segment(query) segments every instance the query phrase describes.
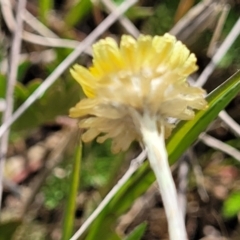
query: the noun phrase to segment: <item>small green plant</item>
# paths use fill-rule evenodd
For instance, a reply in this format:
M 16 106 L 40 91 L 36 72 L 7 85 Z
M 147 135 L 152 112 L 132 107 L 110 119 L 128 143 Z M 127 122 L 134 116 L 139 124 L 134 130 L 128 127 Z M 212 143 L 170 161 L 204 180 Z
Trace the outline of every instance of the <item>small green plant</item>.
M 233 191 L 224 202 L 222 209 L 222 213 L 225 218 L 229 218 L 236 217 L 237 215 L 240 211 L 240 192 L 238 191 Z
M 58 176 L 55 174 L 50 175 L 47 179 L 46 182 L 47 183 L 43 186 L 42 191 L 44 195 L 44 200 L 45 198 L 44 205 L 45 205 L 47 209 L 54 209 L 57 207 L 58 207 L 61 202 L 61 200 L 65 199 L 68 193 L 69 184 L 68 181 L 69 176 L 70 172 L 70 165 L 64 167 L 64 170 L 62 169 L 64 172 L 64 176 Z

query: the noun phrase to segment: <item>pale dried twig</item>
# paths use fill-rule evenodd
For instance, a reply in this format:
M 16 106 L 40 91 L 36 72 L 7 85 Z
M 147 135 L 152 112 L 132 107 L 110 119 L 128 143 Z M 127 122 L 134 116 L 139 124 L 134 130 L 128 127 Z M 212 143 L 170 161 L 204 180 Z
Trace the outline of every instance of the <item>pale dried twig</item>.
M 221 111 L 219 115 L 219 118 L 221 118 L 237 137 L 240 137 L 240 127 L 238 123 L 231 117 L 230 117 L 228 113 L 224 110 L 225 111 Z
M 126 31 L 136 38 L 138 37 L 140 33 L 139 31 L 131 21 L 127 18 L 123 16 L 120 16 L 119 21 L 123 27 L 124 27 Z M 112 1 L 108 0 L 101 0 L 101 1 L 109 11 L 109 12 L 113 12 L 116 8 L 115 4 Z
M 11 32 L 14 32 L 15 30 L 15 26 L 16 24 L 15 19 L 13 15 L 12 10 L 11 1 L 5 0 L 0 0 L 1 5 L 1 9 L 2 15 L 5 21 L 8 28 Z
M 208 65 L 207 66 L 203 71 L 199 77 L 194 84 L 194 85 L 199 86 L 203 86 L 218 64 L 232 45 L 240 33 L 240 18 L 239 18 L 228 35 L 215 54 Z M 235 135 L 240 136 L 240 127 L 238 123 L 231 118 L 225 110 L 224 110 L 219 113 L 219 116 L 226 124 Z
M 27 31 L 23 31 L 22 35 L 22 39 L 28 42 L 30 42 L 39 45 L 51 47 L 59 47 L 75 49 L 78 46 L 80 42 L 75 40 L 66 39 L 62 39 L 39 21 L 31 14 L 26 10 L 25 11 L 22 17 L 23 17 L 27 24 L 33 28 L 36 31 L 42 35 L 42 36 L 31 33 Z M 2 14 L 8 27 L 10 31 L 15 32 L 16 22 L 13 14 L 12 7 L 9 0 L 1 0 L 2 10 Z M 89 54 L 91 54 L 91 50 L 87 48 L 83 51 Z
M 216 66 L 220 61 L 232 45 L 240 33 L 240 18 L 239 18 L 230 32 L 215 54 L 214 55 L 210 62 L 203 71 L 195 83 L 196 86 L 203 86 L 216 67 Z
M 215 51 L 216 47 L 216 43 L 218 40 L 222 32 L 223 27 L 227 17 L 230 10 L 230 6 L 227 4 L 226 3 L 223 7 L 223 9 L 220 17 L 218 21 L 217 25 L 215 29 L 207 51 L 207 56 L 212 57 Z
M 27 60 L 34 64 L 43 63 L 47 63 L 51 62 L 56 59 L 56 54 L 54 50 L 52 49 L 48 49 L 40 52 L 36 51 L 28 53 L 24 53 L 20 54 L 20 58 L 19 65 Z M 2 74 L 6 74 L 7 73 L 8 65 L 8 61 L 6 58 L 1 61 L 0 70 L 0 71 Z M 0 112 L 1 110 L 1 105 L 0 107 Z
M 195 177 L 197 183 L 199 196 L 201 197 L 202 201 L 207 202 L 209 200 L 209 196 L 204 185 L 204 176 L 201 167 L 198 162 L 194 151 L 192 150 L 194 149 L 189 149 L 187 153 L 188 153 L 190 162 L 192 166 Z
M 43 36 L 53 38 L 59 38 L 59 36 L 52 31 L 36 18 L 28 11 L 26 9 L 24 12 L 23 18 L 25 22 L 40 34 Z
M 239 151 L 235 148 L 227 144 L 226 144 L 219 140 L 205 133 L 204 133 L 199 136 L 199 137 L 203 143 L 204 142 L 207 145 L 213 148 L 221 151 L 231 156 L 237 160 L 240 161 L 240 151 Z
M 13 95 L 15 83 L 16 82 L 20 51 L 21 47 L 21 36 L 23 27 L 23 23 L 22 18 L 21 16 L 25 8 L 26 2 L 26 0 L 19 0 L 17 8 L 17 25 L 16 30 L 14 34 L 11 51 L 10 54 L 10 63 L 8 71 L 8 83 L 6 93 L 6 108 L 3 114 L 3 125 L 8 122 L 8 121 L 12 114 L 14 101 Z M 1 143 L 0 164 L 0 210 L 1 208 L 2 194 L 3 188 L 2 183 L 3 179 L 3 175 L 4 169 L 7 150 L 8 148 L 9 130 L 6 130 L 1 139 Z
M 182 212 L 183 217 L 185 220 L 186 213 L 187 199 L 186 195 L 187 191 L 188 182 L 189 164 L 186 159 L 187 155 L 185 153 L 180 161 L 180 162 L 178 170 L 178 182 L 179 180 L 178 189 L 178 200 L 180 208 Z
M 202 31 L 208 27 L 211 23 L 211 19 L 213 19 L 219 12 L 221 3 L 217 1 L 207 0 L 206 1 L 202 1 L 189 10 L 185 16 L 177 22 L 177 23 L 170 31 L 170 33 L 179 37 L 177 38 L 184 42 L 188 41 L 192 37 L 196 37 L 196 33 L 198 32 L 198 33 Z
M 23 33 L 23 39 L 26 41 L 40 45 L 51 47 L 55 47 L 72 48 L 76 48 L 80 43 L 79 41 L 68 39 L 63 39 L 61 38 L 56 34 L 48 28 L 30 13 L 26 10 L 24 13 L 23 17 L 25 21 L 29 26 L 40 34 L 43 36 L 41 36 L 25 31 Z M 84 52 L 90 55 L 91 55 L 91 51 L 90 48 L 85 48 Z
M 35 34 L 33 34 L 29 32 L 24 31 L 23 35 L 23 39 L 26 41 L 36 44 L 44 46 L 53 47 L 60 47 L 73 49 L 77 47 L 80 43 L 79 41 L 62 39 L 58 38 L 43 37 Z
M 146 191 L 144 194 L 136 199 L 129 210 L 125 213 L 118 219 L 118 223 L 115 230 L 120 236 L 124 236 L 127 231 L 134 221 L 139 218 L 144 214 L 145 214 L 151 209 L 155 207 L 158 202 L 158 198 L 155 196 L 159 196 L 159 192 L 158 187 L 156 182 L 154 182 Z

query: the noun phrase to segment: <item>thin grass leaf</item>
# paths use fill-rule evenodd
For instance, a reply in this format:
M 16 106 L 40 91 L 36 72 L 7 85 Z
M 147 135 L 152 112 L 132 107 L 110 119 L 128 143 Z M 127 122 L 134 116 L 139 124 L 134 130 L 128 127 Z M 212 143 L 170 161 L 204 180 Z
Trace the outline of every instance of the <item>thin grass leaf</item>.
M 69 26 L 73 26 L 77 24 L 79 22 L 86 16 L 88 15 L 91 10 L 92 6 L 92 4 L 91 0 L 79 0 L 69 11 L 66 16 L 64 22 Z
M 239 191 L 235 191 L 230 194 L 224 202 L 223 205 L 222 209 L 222 213 L 224 217 L 224 218 L 229 219 L 237 216 L 237 215 L 240 211 L 240 193 Z
M 6 240 L 13 239 L 13 237 L 15 233 L 17 228 L 22 224 L 22 220 L 20 219 L 15 219 L 17 220 L 13 220 L 6 222 L 1 222 L 0 225 L 0 240 Z
M 135 228 L 134 229 L 124 240 L 141 240 L 145 232 L 147 227 L 147 223 L 145 222 L 142 223 Z
M 46 26 L 47 24 L 47 18 L 49 13 L 52 9 L 54 5 L 54 4 L 53 0 L 40 0 L 39 3 L 39 13 L 41 22 L 45 24 Z
M 82 144 L 80 139 L 77 147 L 75 152 L 73 164 L 72 171 L 70 179 L 69 190 L 68 199 L 67 201 L 63 225 L 63 229 L 62 240 L 69 240 L 73 232 L 75 215 L 76 203 L 76 199 L 79 187 L 80 179 L 81 160 L 82 158 Z
M 0 72 L 0 98 L 5 98 L 6 92 L 5 94 L 6 90 L 6 82 L 7 84 L 6 76 L 1 74 Z

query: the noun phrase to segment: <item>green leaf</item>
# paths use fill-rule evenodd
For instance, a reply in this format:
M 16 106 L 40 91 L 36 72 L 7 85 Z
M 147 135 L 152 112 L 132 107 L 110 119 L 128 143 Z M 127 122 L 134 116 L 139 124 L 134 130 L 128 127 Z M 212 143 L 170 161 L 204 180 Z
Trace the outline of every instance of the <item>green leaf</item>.
M 125 16 L 131 20 L 134 21 L 132 20 L 142 19 L 152 16 L 153 14 L 152 8 L 148 7 L 136 6 L 132 6 L 127 12 L 126 10 Z
M 237 94 L 240 90 L 240 72 L 238 72 L 230 78 L 207 96 L 207 100 L 209 104 L 209 109 L 198 111 L 194 119 L 190 121 L 184 121 L 180 122 L 171 136 L 171 137 L 167 142 L 167 148 L 170 164 L 175 163 L 179 158 L 196 139 L 201 132 L 205 130 L 210 123 L 215 119 L 220 111 L 226 107 L 229 103 Z M 91 232 L 91 238 L 85 238 L 89 240 L 97 239 L 97 236 L 102 236 L 103 239 L 107 240 L 111 240 L 111 235 L 109 228 L 114 227 L 114 221 L 130 207 L 135 199 L 145 192 L 156 178 L 150 168 L 148 161 L 147 160 L 119 191 L 89 228 L 89 232 Z
M 30 82 L 29 83 L 27 86 L 29 93 L 31 94 L 41 85 L 42 81 L 41 79 L 35 79 Z
M 18 70 L 17 77 L 18 81 L 22 82 L 22 80 L 25 76 L 27 71 L 31 65 L 31 62 L 30 61 L 26 61 L 22 63 L 18 66 Z
M 223 216 L 226 218 L 231 218 L 237 216 L 237 215 L 240 211 L 240 192 L 233 192 L 224 202 L 222 210 Z
M 54 4 L 53 0 L 40 0 L 39 3 L 39 11 L 40 19 L 46 26 L 47 24 L 47 18 L 49 13 L 52 9 L 54 5 Z
M 141 239 L 144 234 L 146 230 L 147 224 L 148 223 L 144 222 L 142 223 L 135 228 L 125 239 L 126 240 L 141 240 Z
M 162 35 L 170 30 L 171 28 L 174 24 L 174 18 L 171 16 L 174 16 L 175 12 L 175 10 L 167 6 L 167 2 L 165 3 L 160 4 L 154 8 L 154 12 L 151 17 L 150 17 L 144 22 L 143 26 L 142 31 L 151 35 Z
M 76 205 L 76 199 L 78 191 L 80 179 L 80 173 L 82 158 L 82 144 L 80 140 L 79 143 L 77 147 L 76 146 L 76 150 L 73 163 L 71 176 L 69 188 L 68 199 L 66 204 L 66 208 L 63 226 L 63 229 L 62 240 L 69 240 L 72 235 L 74 224 Z
M 32 128 L 37 126 L 48 121 L 52 121 L 59 115 L 67 115 L 69 108 L 75 104 L 79 98 L 80 89 L 76 82 L 72 79 L 60 79 L 50 87 L 33 105 L 29 107 L 23 115 L 14 123 L 13 128 L 14 130 L 19 131 Z M 42 81 L 39 79 L 35 79 L 25 86 L 18 82 L 15 88 L 15 109 L 19 107 L 39 86 Z
M 124 1 L 125 0 L 113 0 L 111 1 L 115 3 L 114 4 L 118 6 L 122 4 Z
M 5 222 L 0 223 L 0 240 L 8 240 L 12 239 L 12 237 L 15 232 L 17 228 L 22 222 L 21 220 L 11 220 L 13 221 Z
M 5 98 L 6 86 L 6 76 L 2 74 L 0 74 L 0 98 Z
M 73 26 L 80 22 L 84 17 L 88 15 L 92 8 L 92 1 L 90 0 L 78 0 L 75 5 L 75 6 L 72 7 L 67 14 L 64 21 L 69 26 Z
M 23 102 L 28 98 L 29 94 L 29 92 L 27 88 L 22 84 L 18 82 L 19 83 L 16 83 L 14 91 L 14 94 L 15 98 L 21 102 Z

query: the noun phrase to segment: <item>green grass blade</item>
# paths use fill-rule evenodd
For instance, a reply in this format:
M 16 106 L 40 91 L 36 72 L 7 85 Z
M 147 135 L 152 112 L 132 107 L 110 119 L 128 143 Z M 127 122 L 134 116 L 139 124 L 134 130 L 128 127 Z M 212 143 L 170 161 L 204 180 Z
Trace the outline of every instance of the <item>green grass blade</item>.
M 167 148 L 169 156 L 169 160 L 171 164 L 175 163 L 178 159 L 197 138 L 200 133 L 205 130 L 210 123 L 215 119 L 220 111 L 226 107 L 229 103 L 237 94 L 240 90 L 240 72 L 237 72 L 225 82 L 207 96 L 207 100 L 209 104 L 208 109 L 196 112 L 196 117 L 190 121 L 184 121 L 179 124 L 178 125 L 167 143 Z M 89 232 L 91 232 L 91 238 L 85 238 L 89 240 L 95 239 L 99 236 L 106 240 L 111 240 L 111 234 L 109 229 L 114 227 L 116 219 L 130 207 L 135 199 L 145 192 L 155 179 L 154 175 L 150 168 L 149 163 L 145 162 L 129 180 L 119 191 L 102 212 L 90 227 Z
M 21 219 L 17 219 L 13 220 L 12 218 L 12 220 L 5 222 L 0 222 L 0 240 L 5 240 L 16 239 L 16 236 L 14 239 L 14 235 L 18 227 L 22 224 L 22 220 Z
M 79 0 L 69 11 L 66 16 L 64 20 L 67 25 L 69 26 L 73 26 L 75 25 L 79 22 L 86 16 L 88 15 L 92 8 L 92 4 L 91 0 Z
M 76 152 L 75 152 L 71 175 L 70 180 L 69 192 L 66 207 L 63 225 L 63 229 L 62 240 L 69 240 L 72 235 L 73 231 L 75 215 L 76 201 L 77 193 L 79 188 L 80 176 L 81 163 L 82 155 L 82 144 L 80 140 L 79 143 L 77 147 L 76 148 Z
M 141 240 L 145 232 L 147 227 L 147 223 L 145 222 L 142 223 L 135 228 L 124 240 Z
M 47 18 L 49 13 L 52 9 L 54 5 L 54 2 L 51 0 L 40 0 L 39 3 L 39 15 L 40 19 L 43 24 L 47 25 Z

